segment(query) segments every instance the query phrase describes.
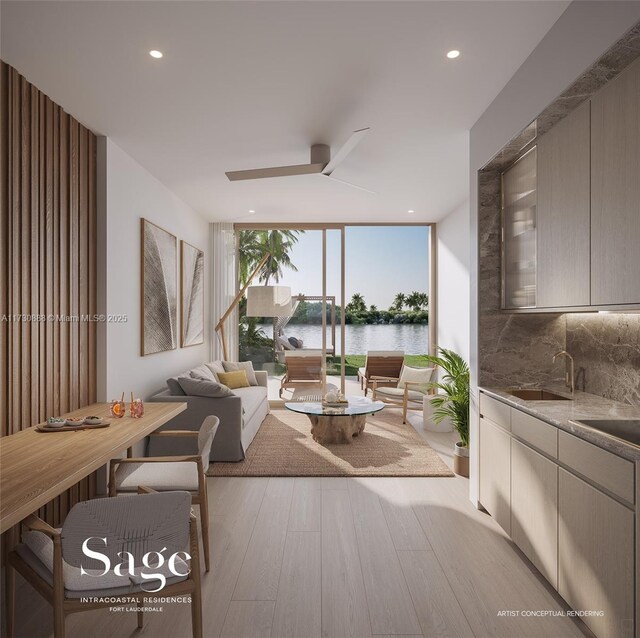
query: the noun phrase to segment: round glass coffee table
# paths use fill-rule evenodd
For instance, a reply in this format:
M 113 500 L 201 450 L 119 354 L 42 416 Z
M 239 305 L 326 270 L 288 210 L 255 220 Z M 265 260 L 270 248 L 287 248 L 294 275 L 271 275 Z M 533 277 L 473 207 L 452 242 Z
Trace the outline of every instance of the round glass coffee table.
M 327 407 L 318 402 L 285 402 L 285 407 L 289 410 L 307 415 L 311 423 L 311 433 L 314 441 L 322 444 L 339 443 L 349 443 L 364 430 L 367 415 L 378 412 L 386 406 L 383 402 L 375 401 L 361 397 L 347 397 L 348 403 L 340 407 Z

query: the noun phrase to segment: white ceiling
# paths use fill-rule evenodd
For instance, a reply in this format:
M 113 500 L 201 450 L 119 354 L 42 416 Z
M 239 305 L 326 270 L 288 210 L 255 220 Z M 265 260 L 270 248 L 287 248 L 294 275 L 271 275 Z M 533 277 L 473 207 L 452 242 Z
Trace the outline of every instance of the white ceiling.
M 95 132 L 108 136 L 193 208 L 211 219 L 266 221 L 437 221 L 468 197 L 468 130 L 570 3 L 553 1 L 517 2 L 56 2 L 1 2 L 1 57 Z M 237 182 L 228 182 L 223 171 L 308 162 L 309 145 L 327 142 L 335 152 L 353 130 L 369 126 L 373 130 L 333 175 L 379 192 L 376 196 L 315 175 Z M 163 60 L 153 60 L 147 53 L 152 48 L 165 52 Z M 444 53 L 455 48 L 463 53 L 457 60 L 448 60 Z

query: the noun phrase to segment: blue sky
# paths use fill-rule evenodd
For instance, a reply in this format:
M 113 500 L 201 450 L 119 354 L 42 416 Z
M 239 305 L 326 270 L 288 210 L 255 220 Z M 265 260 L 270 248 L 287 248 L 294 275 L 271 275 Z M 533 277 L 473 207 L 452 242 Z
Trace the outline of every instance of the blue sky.
M 368 306 L 373 304 L 382 309 L 388 308 L 397 292 L 409 293 L 413 291 L 428 292 L 428 226 L 354 226 L 346 228 L 346 296 L 348 301 L 355 291 L 363 295 Z M 305 231 L 291 252 L 292 261 L 298 268 L 299 272 L 285 271 L 281 284 L 291 286 L 293 294 L 321 295 L 322 289 L 322 231 Z M 327 295 L 336 294 L 336 303 L 339 303 L 340 285 L 340 230 L 327 230 Z

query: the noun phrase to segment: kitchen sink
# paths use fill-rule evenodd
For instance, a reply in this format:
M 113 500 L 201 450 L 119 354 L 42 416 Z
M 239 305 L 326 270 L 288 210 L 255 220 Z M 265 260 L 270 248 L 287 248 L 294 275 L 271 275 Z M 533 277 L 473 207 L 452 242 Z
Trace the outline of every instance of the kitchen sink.
M 584 420 L 576 420 L 575 423 L 586 426 L 612 436 L 626 441 L 635 445 L 640 446 L 640 419 L 586 419 Z
M 570 397 L 566 397 L 549 390 L 537 388 L 525 388 L 521 389 L 506 389 L 504 392 L 513 396 L 524 400 L 535 401 L 562 400 L 572 400 Z

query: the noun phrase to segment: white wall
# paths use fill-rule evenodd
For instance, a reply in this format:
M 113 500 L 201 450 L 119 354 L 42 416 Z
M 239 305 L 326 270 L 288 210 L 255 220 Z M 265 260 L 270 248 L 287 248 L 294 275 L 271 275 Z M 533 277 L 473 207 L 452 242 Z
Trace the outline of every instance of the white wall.
M 455 351 L 468 361 L 469 357 L 470 322 L 469 291 L 469 267 L 470 263 L 469 246 L 470 239 L 469 216 L 469 202 L 465 201 L 437 224 L 437 312 L 437 345 Z
M 477 401 L 478 352 L 477 345 L 478 321 L 477 295 L 478 269 L 478 192 L 477 173 L 501 148 L 534 119 L 606 51 L 640 20 L 640 2 L 610 1 L 585 2 L 573 1 L 562 15 L 470 130 L 470 215 L 471 237 L 471 334 L 470 353 L 472 380 L 471 419 L 470 499 L 476 504 L 478 496 L 477 469 L 477 426 L 478 422 Z
M 123 391 L 128 398 L 130 390 L 144 399 L 165 387 L 165 379 L 208 360 L 209 352 L 209 223 L 177 197 L 108 138 L 99 138 L 98 151 L 98 274 L 98 298 L 100 302 L 100 311 L 106 314 L 126 314 L 128 319 L 126 323 L 109 323 L 101 325 L 98 337 L 98 400 L 108 400 L 120 396 Z M 140 217 L 149 220 L 205 252 L 205 344 L 141 357 L 140 352 L 141 280 Z

